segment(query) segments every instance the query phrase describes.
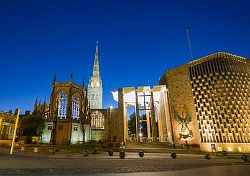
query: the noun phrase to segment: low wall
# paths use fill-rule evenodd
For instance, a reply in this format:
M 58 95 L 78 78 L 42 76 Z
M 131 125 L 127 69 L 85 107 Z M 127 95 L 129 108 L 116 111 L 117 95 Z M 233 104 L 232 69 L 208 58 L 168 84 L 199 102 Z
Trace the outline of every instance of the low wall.
M 200 149 L 203 151 L 211 152 L 212 150 L 212 146 L 210 145 L 215 145 L 215 147 L 216 151 L 220 151 L 235 152 L 250 153 L 250 144 L 248 143 L 201 143 L 200 145 Z

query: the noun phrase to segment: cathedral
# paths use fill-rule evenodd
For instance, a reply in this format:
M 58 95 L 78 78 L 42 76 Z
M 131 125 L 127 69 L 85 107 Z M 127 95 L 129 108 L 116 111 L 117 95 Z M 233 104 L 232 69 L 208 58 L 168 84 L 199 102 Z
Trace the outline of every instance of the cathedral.
M 49 105 L 45 105 L 46 109 L 45 111 L 46 125 L 41 138 L 41 143 L 50 143 L 58 145 L 66 145 L 79 143 L 86 142 L 92 139 L 92 134 L 91 129 L 96 130 L 104 130 L 104 118 L 103 114 L 98 111 L 92 111 L 95 109 L 102 110 L 102 83 L 99 70 L 98 49 L 98 41 L 96 47 L 95 57 L 93 70 L 93 74 L 88 85 L 88 89 L 84 87 L 84 80 L 81 86 L 73 82 L 73 77 L 72 73 L 71 73 L 69 82 L 56 82 L 56 74 L 54 77 L 50 99 Z M 40 105 L 36 109 L 41 109 Z
M 100 75 L 99 65 L 98 50 L 98 41 L 96 44 L 95 60 L 94 61 L 93 74 L 89 82 L 88 87 L 88 94 L 87 96 L 90 104 L 90 108 L 93 109 L 102 109 L 102 96 L 103 92 L 102 85 L 102 81 Z
M 46 120 L 45 127 L 41 139 L 41 143 L 49 143 L 59 145 L 67 145 L 72 144 L 79 143 L 90 140 L 90 110 L 87 98 L 87 91 L 84 87 L 84 84 L 80 85 L 73 83 L 73 78 L 72 73 L 68 82 L 57 82 L 55 74 L 52 85 L 52 88 L 49 105 L 47 107 L 45 111 L 45 116 Z
M 71 73 L 69 82 L 56 82 L 56 75 L 54 76 L 49 104 L 38 105 L 36 100 L 34 111 L 40 111 L 44 112 L 46 121 L 44 130 L 40 140 L 41 143 L 49 143 L 57 145 L 67 145 L 87 142 L 91 140 L 107 142 L 112 140 L 115 141 L 117 140 L 118 123 L 115 117 L 117 110 L 103 109 L 102 104 L 102 95 L 103 93 L 102 82 L 100 74 L 98 50 L 98 42 L 96 42 L 96 46 L 93 70 L 93 73 L 86 88 L 83 81 L 81 86 L 73 82 L 73 75 Z
M 159 81 L 159 85 L 151 86 L 130 87 L 120 88 L 112 93 L 114 99 L 118 104 L 118 108 L 112 109 L 103 109 L 102 104 L 102 97 L 103 91 L 99 65 L 98 48 L 98 42 L 96 44 L 95 56 L 93 70 L 93 74 L 90 79 L 87 88 L 84 88 L 84 84 L 80 85 L 73 83 L 73 78 L 72 73 L 68 82 L 56 82 L 56 75 L 53 81 L 50 102 L 45 111 L 46 123 L 46 127 L 41 138 L 41 143 L 50 143 L 64 145 L 86 142 L 90 140 L 106 142 L 121 142 L 125 144 L 132 141 L 139 142 L 163 142 L 178 146 L 182 146 L 189 145 L 199 147 L 204 151 L 215 151 L 246 152 L 250 152 L 250 111 L 249 107 L 250 97 L 250 64 L 249 59 L 231 54 L 222 52 L 212 54 L 166 71 Z M 134 107 L 135 123 L 135 135 L 129 131 L 128 118 L 128 107 Z M 142 123 L 146 124 L 146 130 L 142 134 Z

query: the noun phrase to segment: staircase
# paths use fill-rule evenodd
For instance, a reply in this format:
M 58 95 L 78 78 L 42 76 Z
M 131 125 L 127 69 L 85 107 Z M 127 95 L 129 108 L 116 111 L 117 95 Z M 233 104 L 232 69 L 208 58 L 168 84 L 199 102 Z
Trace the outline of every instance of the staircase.
M 173 145 L 166 143 L 154 142 L 146 143 L 132 142 L 128 142 L 125 147 L 124 150 L 126 152 L 136 152 L 143 151 L 147 153 L 169 153 L 173 152 L 180 153 L 200 153 L 200 150 L 196 148 L 195 149 L 191 148 L 193 149 L 178 148 L 174 148 Z

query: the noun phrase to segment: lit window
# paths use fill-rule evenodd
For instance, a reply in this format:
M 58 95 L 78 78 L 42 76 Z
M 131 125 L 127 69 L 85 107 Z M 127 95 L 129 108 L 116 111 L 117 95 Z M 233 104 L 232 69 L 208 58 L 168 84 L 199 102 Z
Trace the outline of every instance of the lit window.
M 64 119 L 62 118 L 66 119 L 67 102 L 67 94 L 63 91 L 62 90 L 59 94 L 58 100 L 59 98 L 58 111 L 58 117 L 60 117 L 60 119 Z
M 79 96 L 76 94 L 75 93 L 72 97 L 72 115 L 73 119 L 79 119 L 79 114 L 80 100 Z
M 91 128 L 94 129 L 104 129 L 104 116 L 101 112 L 97 111 L 94 111 L 91 115 Z
M 223 148 L 221 147 L 217 147 L 218 152 L 219 151 L 223 151 Z
M 238 147 L 238 151 L 241 152 L 242 152 L 242 148 L 240 147 Z
M 232 147 L 228 147 L 228 151 L 232 151 Z

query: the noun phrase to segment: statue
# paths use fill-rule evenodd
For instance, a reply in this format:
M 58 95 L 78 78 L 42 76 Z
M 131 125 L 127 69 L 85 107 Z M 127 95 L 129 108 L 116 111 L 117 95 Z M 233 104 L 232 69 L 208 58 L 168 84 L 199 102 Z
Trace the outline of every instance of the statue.
M 180 134 L 180 138 L 178 139 L 185 140 L 189 140 L 193 137 L 192 133 L 191 129 L 190 131 L 187 125 L 190 121 L 191 123 L 192 117 L 191 115 L 187 113 L 187 117 L 185 118 L 180 117 L 176 112 L 175 114 L 175 119 L 177 122 L 177 123 L 182 125 L 181 131 Z

